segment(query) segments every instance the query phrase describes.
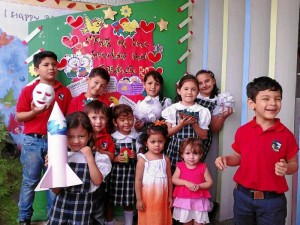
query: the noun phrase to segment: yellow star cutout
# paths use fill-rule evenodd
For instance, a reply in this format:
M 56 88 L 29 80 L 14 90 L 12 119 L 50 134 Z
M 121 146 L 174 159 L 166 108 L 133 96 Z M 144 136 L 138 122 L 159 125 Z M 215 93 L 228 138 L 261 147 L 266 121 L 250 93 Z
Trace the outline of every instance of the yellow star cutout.
M 110 6 L 107 10 L 103 10 L 104 14 L 105 14 L 104 19 L 109 19 L 114 20 L 114 17 L 117 13 L 117 11 L 113 11 Z
M 168 22 L 164 20 L 161 18 L 159 22 L 157 22 L 158 26 L 160 27 L 160 31 L 167 30 Z

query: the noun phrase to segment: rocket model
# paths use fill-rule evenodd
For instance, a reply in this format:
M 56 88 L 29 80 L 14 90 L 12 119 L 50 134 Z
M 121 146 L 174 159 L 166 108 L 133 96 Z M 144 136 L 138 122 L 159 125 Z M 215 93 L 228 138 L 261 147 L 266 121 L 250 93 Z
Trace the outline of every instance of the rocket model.
M 83 183 L 69 166 L 68 164 L 67 147 L 67 127 L 66 120 L 56 101 L 47 124 L 48 134 L 48 168 L 39 183 L 35 190 L 35 191 L 39 191 L 46 190 L 50 188 L 66 187 L 71 186 L 78 185 Z

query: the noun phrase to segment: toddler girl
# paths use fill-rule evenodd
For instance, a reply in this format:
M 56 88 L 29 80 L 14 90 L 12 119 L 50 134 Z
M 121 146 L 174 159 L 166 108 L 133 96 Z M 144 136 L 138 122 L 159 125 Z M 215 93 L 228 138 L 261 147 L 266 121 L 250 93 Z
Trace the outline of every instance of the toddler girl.
M 139 139 L 141 144 L 147 148 L 147 152 L 145 154 L 139 153 L 136 171 L 135 184 L 136 197 L 137 199 L 136 207 L 138 211 L 138 225 L 172 225 L 171 209 L 172 203 L 172 192 L 171 171 L 169 158 L 162 153 L 167 137 L 167 127 L 165 123 L 160 121 L 156 122 L 152 123 L 145 127 Z
M 173 214 L 173 218 L 187 225 L 200 225 L 209 223 L 208 212 L 210 209 L 210 204 L 208 198 L 210 198 L 210 194 L 208 190 L 212 185 L 213 183 L 211 176 L 205 164 L 199 162 L 204 152 L 202 144 L 200 140 L 196 138 L 187 138 L 180 144 L 180 154 L 184 161 L 177 163 L 177 166 L 172 178 L 172 181 L 175 186 L 173 196 L 175 197 L 173 205 L 174 207 Z
M 108 156 L 97 152 L 93 152 L 91 147 L 93 143 L 92 139 L 93 133 L 93 128 L 87 115 L 82 112 L 76 112 L 66 117 L 67 123 L 67 144 L 70 151 L 68 153 L 68 164 L 83 182 L 83 184 L 64 188 L 55 188 L 51 190 L 57 195 L 54 201 L 47 224 L 51 225 L 58 224 L 80 224 L 91 225 L 92 223 L 91 217 L 92 209 L 92 194 L 100 185 L 103 181 L 104 177 L 111 171 L 111 164 Z
M 180 143 L 187 137 L 195 137 L 199 138 L 203 140 L 206 139 L 208 126 L 210 122 L 211 117 L 208 109 L 196 103 L 195 101 L 199 91 L 198 80 L 192 75 L 184 75 L 180 80 L 178 84 L 177 91 L 177 99 L 180 101 L 174 104 L 173 104 L 162 111 L 162 117 L 166 120 L 168 127 L 168 135 L 171 139 L 167 149 L 167 154 L 170 158 L 171 162 L 171 169 L 173 173 L 177 162 L 180 161 L 179 148 Z

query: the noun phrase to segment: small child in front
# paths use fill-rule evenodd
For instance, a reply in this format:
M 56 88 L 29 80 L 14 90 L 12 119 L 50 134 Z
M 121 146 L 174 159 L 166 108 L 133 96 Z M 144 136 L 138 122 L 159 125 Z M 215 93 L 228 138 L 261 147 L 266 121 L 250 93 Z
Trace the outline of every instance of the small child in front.
M 208 212 L 210 209 L 210 204 L 209 202 L 210 194 L 208 189 L 213 185 L 213 181 L 205 163 L 201 163 L 201 159 L 205 151 L 202 142 L 197 138 L 186 138 L 181 142 L 179 151 L 183 161 L 177 163 L 176 169 L 173 175 L 172 180 L 173 184 L 176 185 L 173 193 L 174 199 L 174 203 L 173 218 L 187 225 L 200 225 L 209 223 Z
M 234 191 L 234 221 L 236 225 L 251 225 L 255 224 L 274 225 L 284 225 L 287 213 L 286 198 L 284 193 L 288 191 L 288 187 L 285 176 L 295 173 L 298 168 L 298 146 L 292 132 L 281 123 L 277 116 L 281 109 L 282 95 L 282 86 L 275 80 L 268 77 L 260 77 L 255 79 L 247 85 L 248 106 L 255 111 L 255 116 L 253 120 L 242 126 L 236 131 L 234 143 L 231 145 L 235 152 L 231 155 L 223 156 L 218 157 L 215 161 L 217 168 L 224 171 L 227 166 L 239 166 L 233 178 L 237 185 Z
M 140 143 L 148 150 L 145 154 L 139 153 L 138 156 L 138 160 L 136 169 L 135 184 L 136 199 L 137 199 L 136 207 L 138 211 L 138 225 L 171 225 L 172 223 L 171 209 L 172 203 L 172 191 L 171 172 L 170 159 L 163 154 L 164 147 L 167 137 L 168 132 L 166 123 L 161 121 L 157 121 L 149 124 L 145 127 L 139 139 Z

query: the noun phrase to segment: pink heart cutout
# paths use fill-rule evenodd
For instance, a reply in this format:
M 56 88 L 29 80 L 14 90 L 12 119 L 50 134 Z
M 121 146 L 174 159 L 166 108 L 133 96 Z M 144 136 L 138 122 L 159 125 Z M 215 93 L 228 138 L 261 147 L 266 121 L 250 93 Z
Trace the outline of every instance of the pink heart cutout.
M 153 52 L 149 52 L 147 56 L 148 56 L 148 58 L 151 62 L 156 63 L 160 61 L 162 57 L 162 54 L 159 52 L 158 51 L 155 55 Z
M 65 68 L 67 64 L 67 60 L 64 58 L 62 58 L 60 62 L 59 60 L 57 67 L 58 67 L 58 71 L 59 69 L 60 71 L 64 69 Z
M 70 38 L 67 36 L 63 36 L 61 40 L 64 45 L 69 48 L 73 48 L 75 46 L 79 43 L 79 38 L 76 36 L 71 36 L 71 38 Z
M 147 24 L 148 23 L 144 20 L 141 20 L 140 23 L 140 28 L 146 33 L 152 32 L 154 30 L 155 26 L 154 22 L 150 22 Z
M 77 28 L 83 24 L 83 18 L 82 16 L 78 16 L 75 20 L 73 16 L 69 15 L 70 16 L 67 16 L 66 20 L 69 25 L 73 28 Z

